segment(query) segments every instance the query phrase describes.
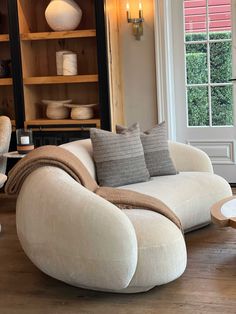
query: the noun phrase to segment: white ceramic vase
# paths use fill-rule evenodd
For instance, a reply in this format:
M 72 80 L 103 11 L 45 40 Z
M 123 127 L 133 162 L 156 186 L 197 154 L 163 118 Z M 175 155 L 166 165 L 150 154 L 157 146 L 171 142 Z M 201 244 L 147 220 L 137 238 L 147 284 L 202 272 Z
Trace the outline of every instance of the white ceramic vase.
M 82 16 L 82 11 L 78 5 L 74 0 L 51 0 L 51 1 L 46 9 L 45 13 L 45 17 L 49 26 L 55 31 L 69 31 L 74 30 L 79 26 Z

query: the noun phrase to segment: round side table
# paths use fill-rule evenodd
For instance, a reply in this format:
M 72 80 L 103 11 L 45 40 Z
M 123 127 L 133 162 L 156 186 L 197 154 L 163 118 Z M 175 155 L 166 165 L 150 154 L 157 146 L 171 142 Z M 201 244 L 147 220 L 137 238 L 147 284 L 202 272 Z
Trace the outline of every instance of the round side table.
M 211 209 L 211 214 L 212 222 L 220 226 L 221 227 L 229 227 L 236 228 L 236 197 L 232 196 L 222 200 L 215 204 Z
M 11 158 L 20 159 L 26 156 L 25 154 L 20 154 L 16 151 L 11 151 L 13 152 L 9 152 L 2 155 L 7 158 Z

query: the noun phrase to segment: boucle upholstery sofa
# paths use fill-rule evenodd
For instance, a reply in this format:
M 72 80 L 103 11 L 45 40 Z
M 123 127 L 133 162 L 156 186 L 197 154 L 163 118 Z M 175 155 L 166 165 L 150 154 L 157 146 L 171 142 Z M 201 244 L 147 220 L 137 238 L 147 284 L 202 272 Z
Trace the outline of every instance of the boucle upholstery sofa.
M 22 186 L 17 202 L 17 230 L 20 241 L 24 250 L 33 263 L 46 274 L 72 285 L 90 289 L 126 293 L 146 291 L 158 285 L 165 284 L 178 278 L 185 271 L 187 260 L 186 248 L 183 234 L 172 222 L 165 217 L 157 213 L 143 209 L 133 209 L 121 210 L 112 204 L 84 188 L 61 169 L 53 167 L 43 167 L 30 174 Z M 177 214 L 181 221 L 185 232 L 201 227 L 210 223 L 210 207 L 216 202 L 232 194 L 229 184 L 222 178 L 213 173 L 212 165 L 207 155 L 203 152 L 190 146 L 178 143 L 170 142 L 169 146 L 172 158 L 179 173 L 178 175 L 151 178 L 150 181 L 122 187 L 157 197 L 165 203 Z M 91 140 L 81 140 L 61 146 L 77 155 L 87 168 L 93 177 L 95 177 L 95 168 L 92 156 Z

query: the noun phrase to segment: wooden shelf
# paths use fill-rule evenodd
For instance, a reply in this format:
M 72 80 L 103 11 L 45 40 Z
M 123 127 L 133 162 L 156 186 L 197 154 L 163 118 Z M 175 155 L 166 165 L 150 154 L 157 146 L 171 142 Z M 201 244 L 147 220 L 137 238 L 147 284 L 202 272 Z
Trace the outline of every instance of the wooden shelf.
M 36 77 L 30 77 L 24 78 L 24 84 L 27 85 L 37 85 L 56 84 L 64 84 L 81 83 L 85 83 L 98 82 L 98 75 L 79 75 L 75 76 L 56 76 Z
M 81 38 L 96 37 L 96 31 L 95 29 L 92 29 L 88 30 L 79 30 L 73 31 L 53 32 L 47 32 L 27 33 L 23 33 L 20 35 L 21 39 L 21 40 L 26 41 L 47 40 L 59 39 L 74 38 Z
M 79 120 L 65 119 L 61 120 L 41 119 L 34 119 L 36 120 L 31 120 L 25 121 L 25 127 L 30 127 L 28 126 L 38 129 L 37 127 L 41 128 L 42 126 L 42 130 L 47 131 L 55 131 L 66 130 L 70 131 L 85 130 L 89 129 L 89 125 L 98 127 L 96 128 L 101 128 L 101 123 L 100 119 Z
M 9 35 L 7 34 L 0 34 L 0 42 L 9 42 Z
M 65 119 L 57 120 L 45 119 L 36 119 L 32 120 L 29 120 L 25 122 L 29 125 L 42 125 L 40 126 L 49 125 L 79 125 L 98 124 L 100 123 L 100 119 L 79 120 Z
M 12 79 L 13 78 L 0 78 L 0 86 L 9 86 L 13 84 Z

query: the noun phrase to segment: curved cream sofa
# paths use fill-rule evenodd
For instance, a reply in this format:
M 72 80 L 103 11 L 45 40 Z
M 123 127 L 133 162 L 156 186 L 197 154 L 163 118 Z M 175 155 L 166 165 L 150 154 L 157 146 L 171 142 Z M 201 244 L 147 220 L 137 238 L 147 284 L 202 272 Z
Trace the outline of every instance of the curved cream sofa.
M 43 167 L 33 172 L 26 180 L 23 185 L 17 200 L 17 230 L 20 241 L 24 250 L 33 263 L 44 272 L 51 276 L 74 286 L 98 290 L 126 293 L 146 291 L 156 286 L 170 282 L 181 276 L 186 267 L 187 258 L 185 242 L 182 233 L 173 223 L 163 216 L 157 213 L 143 209 L 121 210 L 114 205 L 94 194 L 83 187 L 62 170 L 54 167 Z M 190 146 L 171 142 L 169 145 L 172 157 L 180 174 L 173 176 L 168 176 L 152 178 L 149 182 L 145 182 L 122 187 L 160 198 L 179 216 L 186 232 L 210 223 L 210 207 L 219 200 L 232 194 L 230 186 L 224 179 L 214 174 L 210 160 L 204 152 Z M 92 157 L 92 149 L 90 140 L 81 140 L 61 146 L 77 155 L 87 168 L 93 177 L 95 177 L 95 168 Z

